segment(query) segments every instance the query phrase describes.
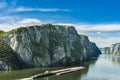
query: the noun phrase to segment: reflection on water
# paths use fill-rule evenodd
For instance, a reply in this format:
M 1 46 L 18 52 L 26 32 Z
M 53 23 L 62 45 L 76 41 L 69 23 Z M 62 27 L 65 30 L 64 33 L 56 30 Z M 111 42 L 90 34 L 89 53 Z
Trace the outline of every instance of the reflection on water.
M 16 80 L 17 78 L 17 80 L 22 78 L 26 78 L 34 75 L 45 71 L 48 70 L 55 70 L 60 68 L 57 67 L 53 67 L 55 68 L 38 68 L 28 69 L 22 70 L 8 71 L 0 71 L 0 80 Z M 61 68 L 62 68 L 62 67 L 61 66 Z
M 87 69 L 85 70 L 79 71 L 67 74 L 59 76 L 52 76 L 45 78 L 40 78 L 35 80 L 120 80 L 120 56 L 118 56 L 107 54 L 102 54 L 102 56 L 101 54 L 96 62 L 95 61 L 89 62 L 84 64 L 85 67 L 86 65 Z
M 103 54 L 101 55 L 100 55 L 97 61 L 93 61 L 87 62 L 83 65 L 87 68 L 84 70 L 78 71 L 62 75 L 58 76 L 52 76 L 43 78 L 39 78 L 35 80 L 120 80 L 120 56 L 118 56 L 107 54 Z M 23 78 L 28 77 L 30 76 L 38 73 L 45 70 L 43 67 L 43 69 L 39 68 L 35 69 L 22 70 L 16 71 L 9 71 L 11 72 L 1 71 L 0 74 L 0 80 L 11 80 Z M 48 69 L 49 71 L 49 68 Z
M 116 55 L 108 55 L 106 54 L 105 56 L 105 54 L 100 57 L 103 58 L 111 62 L 116 65 L 120 65 L 120 56 Z
M 120 64 L 119 66 L 120 62 L 120 56 L 110 55 L 106 54 L 102 54 L 99 58 L 94 65 L 90 65 L 89 69 L 86 75 L 83 76 L 79 79 L 82 80 L 120 80 Z

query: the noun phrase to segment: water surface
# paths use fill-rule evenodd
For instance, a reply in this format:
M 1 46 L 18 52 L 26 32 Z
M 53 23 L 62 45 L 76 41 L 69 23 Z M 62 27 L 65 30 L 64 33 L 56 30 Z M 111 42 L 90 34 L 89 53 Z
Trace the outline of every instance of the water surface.
M 74 72 L 67 74 L 59 76 L 52 76 L 44 78 L 41 79 L 41 78 L 35 80 L 120 80 L 120 56 L 118 56 L 107 54 L 103 54 L 101 55 L 100 55 L 97 61 L 93 61 L 87 62 L 83 65 L 87 67 L 87 69 L 85 70 Z
M 103 54 L 99 56 L 98 60 L 94 61 L 90 61 L 85 63 L 84 66 L 87 68 L 84 70 L 78 71 L 62 75 L 58 76 L 51 76 L 42 78 L 34 79 L 37 80 L 120 80 L 120 56 L 117 56 L 109 54 Z M 57 69 L 59 68 L 36 68 L 32 69 L 21 70 L 13 71 L 8 71 L 10 72 L 5 71 L 1 71 L 0 74 L 0 80 L 14 80 L 28 77 L 41 72 L 45 71 L 46 69 L 48 70 L 52 70 Z

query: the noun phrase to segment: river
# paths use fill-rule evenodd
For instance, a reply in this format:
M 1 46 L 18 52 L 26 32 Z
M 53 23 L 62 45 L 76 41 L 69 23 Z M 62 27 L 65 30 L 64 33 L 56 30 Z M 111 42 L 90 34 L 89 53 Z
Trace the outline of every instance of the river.
M 113 55 L 109 54 L 101 54 L 98 59 L 99 60 L 86 62 L 85 61 L 84 66 L 87 68 L 84 70 L 78 71 L 62 75 L 58 76 L 51 76 L 42 78 L 34 79 L 37 80 L 120 80 L 120 56 Z M 43 69 L 39 68 L 36 68 L 32 69 L 21 70 L 11 71 L 1 71 L 0 74 L 0 80 L 14 80 L 22 78 L 25 78 L 31 76 L 40 72 L 44 71 L 46 68 L 41 68 Z M 48 70 L 52 70 L 51 68 L 47 68 L 48 69 Z M 53 68 L 53 70 L 55 69 L 56 69 L 58 68 Z

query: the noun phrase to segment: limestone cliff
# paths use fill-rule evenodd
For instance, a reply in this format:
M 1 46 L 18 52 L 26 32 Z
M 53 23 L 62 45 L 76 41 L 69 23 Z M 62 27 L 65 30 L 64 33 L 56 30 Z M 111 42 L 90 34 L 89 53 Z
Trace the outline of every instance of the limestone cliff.
M 116 55 L 120 55 L 120 43 L 115 43 L 117 44 L 112 44 L 110 47 L 104 48 L 101 49 L 102 53 L 112 54 Z
M 100 48 L 101 52 L 104 54 L 110 54 L 110 47 L 103 47 L 105 48 Z
M 97 56 L 101 53 L 100 51 L 95 44 L 95 43 L 90 42 L 87 36 L 81 35 L 79 35 L 73 26 L 54 25 L 49 24 L 45 24 L 43 25 L 39 25 L 24 27 L 13 30 L 9 32 L 4 36 L 1 38 L 2 42 L 8 45 L 13 51 L 15 55 L 14 57 L 13 55 L 13 59 L 15 58 L 25 66 L 21 66 L 22 68 L 27 67 L 33 67 L 52 66 L 58 66 L 77 65 L 82 63 L 83 62 L 91 59 L 91 57 Z M 19 68 L 18 63 L 14 63 L 14 65 L 16 65 L 18 69 Z M 12 68 L 15 69 L 16 69 L 16 67 Z

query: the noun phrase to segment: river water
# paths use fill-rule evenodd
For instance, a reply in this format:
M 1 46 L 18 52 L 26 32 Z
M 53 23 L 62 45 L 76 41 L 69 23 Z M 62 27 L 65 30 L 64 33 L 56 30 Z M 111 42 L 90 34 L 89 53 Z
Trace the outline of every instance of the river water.
M 99 56 L 98 60 L 94 61 L 87 62 L 83 65 L 87 68 L 84 70 L 78 71 L 62 75 L 58 76 L 51 76 L 42 78 L 34 79 L 37 80 L 120 80 L 120 56 L 113 55 L 109 54 L 103 54 Z M 34 69 L 21 70 L 15 71 L 8 71 L 10 72 L 5 71 L 1 71 L 0 74 L 0 80 L 11 80 L 23 78 L 28 77 L 32 75 L 36 74 L 42 71 L 44 71 L 44 68 L 40 69 L 42 68 L 36 68 Z

